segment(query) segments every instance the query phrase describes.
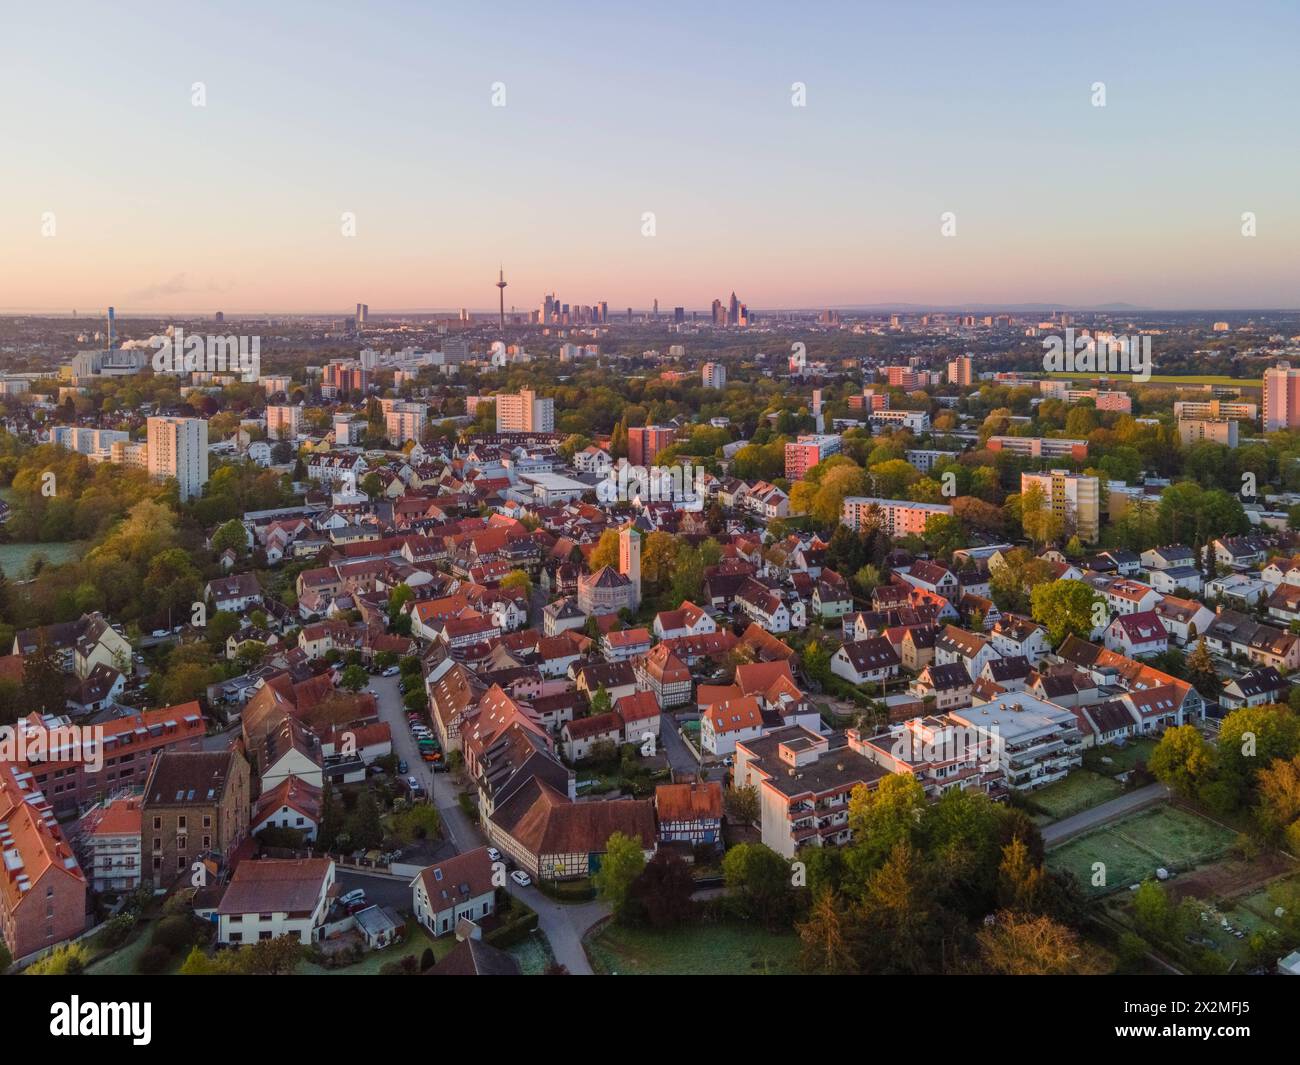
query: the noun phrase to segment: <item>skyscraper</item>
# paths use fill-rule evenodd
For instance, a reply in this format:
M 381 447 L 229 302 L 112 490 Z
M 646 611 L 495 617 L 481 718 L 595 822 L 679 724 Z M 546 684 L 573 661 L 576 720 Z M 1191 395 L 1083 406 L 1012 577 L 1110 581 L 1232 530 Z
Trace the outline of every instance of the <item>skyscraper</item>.
M 180 491 L 180 500 L 186 501 L 200 495 L 202 487 L 208 480 L 208 426 L 205 419 L 155 416 L 147 419 L 147 469 L 151 477 L 177 479 Z

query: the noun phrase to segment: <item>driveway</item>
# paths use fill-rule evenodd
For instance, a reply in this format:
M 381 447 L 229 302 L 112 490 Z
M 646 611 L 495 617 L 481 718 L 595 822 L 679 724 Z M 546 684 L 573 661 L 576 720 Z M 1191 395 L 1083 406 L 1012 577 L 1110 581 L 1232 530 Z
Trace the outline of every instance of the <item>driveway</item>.
M 1041 832 L 1045 845 L 1051 846 L 1109 821 L 1114 820 L 1143 807 L 1169 799 L 1168 789 L 1161 783 L 1153 783 L 1136 790 L 1042 828 Z
M 385 906 L 404 912 L 411 912 L 413 905 L 412 891 L 408 880 L 345 869 L 337 869 L 336 878 L 341 894 L 359 887 L 366 892 L 368 902 Z
M 691 750 L 678 734 L 676 721 L 671 713 L 662 713 L 661 718 L 659 746 L 667 757 L 669 765 L 677 779 L 695 779 L 700 773 L 701 766 Z M 704 768 L 703 779 L 726 782 L 727 769 L 719 763 Z

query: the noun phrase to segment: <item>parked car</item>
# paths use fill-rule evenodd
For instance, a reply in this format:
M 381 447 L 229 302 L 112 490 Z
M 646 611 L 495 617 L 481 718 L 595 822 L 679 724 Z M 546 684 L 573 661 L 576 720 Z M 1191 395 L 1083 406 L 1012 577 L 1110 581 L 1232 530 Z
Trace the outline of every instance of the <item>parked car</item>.
M 365 890 L 359 888 L 348 891 L 339 898 L 339 903 L 345 907 L 347 907 L 359 902 L 364 902 L 366 898 Z
M 501 854 L 496 848 L 489 846 L 486 849 L 487 854 L 492 861 L 501 861 Z
M 532 882 L 530 876 L 522 870 L 516 870 L 510 873 L 510 878 L 517 884 L 522 887 L 530 886 Z
M 394 665 L 387 668 L 380 674 L 384 677 L 390 677 L 398 674 L 400 671 L 398 666 Z
M 399 760 L 397 767 L 398 773 L 404 775 L 408 773 L 408 766 L 406 760 Z

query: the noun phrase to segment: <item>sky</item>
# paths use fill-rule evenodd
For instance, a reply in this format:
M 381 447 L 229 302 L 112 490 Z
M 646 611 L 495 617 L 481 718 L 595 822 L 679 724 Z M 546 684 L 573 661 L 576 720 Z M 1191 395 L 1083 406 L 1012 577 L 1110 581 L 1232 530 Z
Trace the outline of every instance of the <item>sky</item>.
M 39 3 L 8 0 L 0 33 L 0 312 L 263 312 L 341 312 L 361 301 L 376 312 L 495 307 L 498 264 L 506 269 L 506 307 L 535 308 L 550 290 L 568 303 L 701 308 L 733 291 L 754 310 L 891 303 L 1086 306 L 1119 302 L 1171 310 L 1300 307 L 1299 3 L 1268 3 L 706 3 L 393 3 Z M 1253 213 L 1256 236 L 1242 236 L 1243 212 Z

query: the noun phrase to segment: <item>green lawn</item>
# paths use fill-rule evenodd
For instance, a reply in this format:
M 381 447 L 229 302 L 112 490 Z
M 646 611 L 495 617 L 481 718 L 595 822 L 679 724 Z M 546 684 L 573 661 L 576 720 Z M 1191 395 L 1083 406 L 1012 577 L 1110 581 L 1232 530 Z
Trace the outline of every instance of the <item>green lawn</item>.
M 799 938 L 792 932 L 770 932 L 756 925 L 730 924 L 692 925 L 669 931 L 622 927 L 609 922 L 586 943 L 596 972 L 630 975 L 784 975 L 798 973 Z
M 1181 873 L 1225 854 L 1235 838 L 1234 833 L 1198 815 L 1170 805 L 1162 805 L 1143 810 L 1074 838 L 1048 852 L 1047 863 L 1052 870 L 1072 872 L 1086 891 L 1096 896 L 1120 889 L 1153 876 L 1158 866 Z M 1094 885 L 1094 863 L 1104 863 L 1105 882 Z
M 1061 780 L 1033 793 L 1027 797 L 1029 802 L 1053 821 L 1068 817 L 1114 798 L 1123 793 L 1123 786 L 1111 777 L 1085 770 L 1077 770 Z
M 1123 748 L 1111 745 L 1091 749 L 1085 752 L 1083 759 L 1086 768 L 1100 774 L 1112 776 L 1133 770 L 1139 761 L 1147 763 L 1158 741 L 1148 736 L 1137 740 L 1129 740 Z M 1109 762 L 1102 761 L 1109 758 Z

